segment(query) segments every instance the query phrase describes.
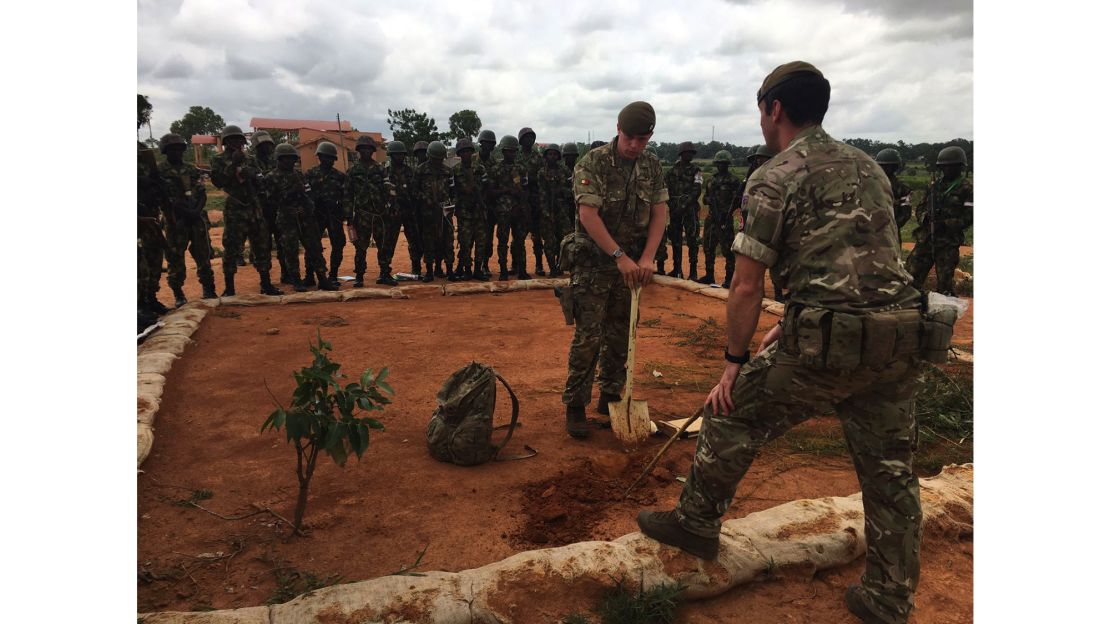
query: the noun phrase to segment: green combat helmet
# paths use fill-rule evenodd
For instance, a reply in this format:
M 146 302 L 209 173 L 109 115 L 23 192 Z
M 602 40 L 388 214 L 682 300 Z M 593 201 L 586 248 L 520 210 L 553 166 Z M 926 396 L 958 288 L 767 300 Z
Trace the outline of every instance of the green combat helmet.
M 723 162 L 731 164 L 732 160 L 732 155 L 726 150 L 719 150 L 715 155 L 713 161 L 714 163 Z
M 561 152 L 563 156 L 572 155 L 578 156 L 577 144 L 573 142 L 567 142 L 562 145 Z
M 161 153 L 165 154 L 171 145 L 184 145 L 186 144 L 184 140 L 179 134 L 170 133 L 161 137 L 160 142 L 160 149 Z
M 746 158 L 750 164 L 755 158 L 759 156 L 767 158 L 772 158 L 774 155 L 765 144 L 761 144 L 752 148 L 749 154 Z
M 491 130 L 486 129 L 480 132 L 477 139 L 479 143 L 486 142 L 492 142 L 496 143 L 497 139 L 495 133 Z
M 474 147 L 472 141 L 466 138 L 457 140 L 455 147 L 456 156 L 467 150 L 474 152 Z
M 501 151 L 507 150 L 518 151 L 520 147 L 519 140 L 515 137 L 511 135 L 506 135 L 502 137 L 498 147 Z
M 893 148 L 885 148 L 877 153 L 875 158 L 877 163 L 881 165 L 895 165 L 899 167 L 902 165 L 902 159 L 899 152 Z
M 294 146 L 288 143 L 283 143 L 276 146 L 274 154 L 276 158 L 287 157 L 293 157 L 298 158 L 299 156 Z
M 557 143 L 552 143 L 547 145 L 544 149 L 545 156 L 547 152 L 552 151 L 556 152 L 556 156 L 561 154 L 561 147 Z
M 322 141 L 318 146 L 315 153 L 318 156 L 322 155 L 334 158 L 338 157 L 337 147 L 333 143 L 326 141 Z
M 233 125 L 226 126 L 221 132 L 220 135 L 221 140 L 225 140 L 230 137 L 235 136 L 239 136 L 245 140 L 245 136 L 239 126 Z
M 591 143 L 590 148 L 591 150 L 604 145 L 607 143 L 604 141 L 598 140 Z
M 414 146 L 413 151 L 414 153 L 422 150 L 427 151 L 429 148 L 429 143 L 425 141 L 418 141 Z
M 696 153 L 696 149 L 692 142 L 686 141 L 680 144 L 679 149 L 679 155 L 680 155 L 686 152 L 692 152 Z
M 938 154 L 936 162 L 936 166 L 958 164 L 965 166 L 967 165 L 967 157 L 965 152 L 960 146 L 949 146 L 942 149 Z
M 429 158 L 443 159 L 447 157 L 447 149 L 443 142 L 439 141 L 434 141 L 427 145 L 427 154 Z
M 397 154 L 407 154 L 407 147 L 403 142 L 394 140 L 395 141 L 390 141 L 387 145 L 386 151 L 388 155 Z
M 377 147 L 377 143 L 372 137 L 363 135 L 359 137 L 356 142 L 356 146 L 355 147 L 356 151 L 361 147 L 365 146 L 369 147 L 372 151 L 376 151 Z
M 273 144 L 275 143 L 273 139 L 269 133 L 265 131 L 258 131 L 252 136 L 253 144 L 257 146 L 262 143 L 267 142 Z

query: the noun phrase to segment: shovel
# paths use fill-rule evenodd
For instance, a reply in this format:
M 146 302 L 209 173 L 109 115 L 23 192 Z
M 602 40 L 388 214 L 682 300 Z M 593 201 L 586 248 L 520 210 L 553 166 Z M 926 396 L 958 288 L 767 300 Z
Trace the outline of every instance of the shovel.
M 609 403 L 609 412 L 612 429 L 617 438 L 627 445 L 642 442 L 650 436 L 651 423 L 646 400 L 632 400 L 633 379 L 635 367 L 636 333 L 638 322 L 641 287 L 637 286 L 632 291 L 626 371 L 626 382 L 622 400 Z

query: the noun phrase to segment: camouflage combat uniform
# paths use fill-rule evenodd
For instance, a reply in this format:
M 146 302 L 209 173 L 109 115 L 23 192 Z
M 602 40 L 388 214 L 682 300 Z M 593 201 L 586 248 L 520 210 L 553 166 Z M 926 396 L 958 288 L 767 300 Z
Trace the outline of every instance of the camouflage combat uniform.
M 527 210 L 520 213 L 518 220 L 513 224 L 514 230 L 522 231 L 521 240 L 530 235 L 538 273 L 542 274 L 545 241 L 537 231 L 537 225 L 541 219 L 538 182 L 539 171 L 544 165 L 543 156 L 537 145 L 533 145 L 531 149 L 527 151 L 520 149 L 515 161 L 524 171 L 528 182 L 526 186 L 527 194 L 526 198 Z M 518 258 L 514 252 L 512 259 L 514 267 L 517 267 Z M 527 256 L 523 252 L 520 256 L 522 263 Z
M 391 160 L 385 164 L 385 174 L 388 199 L 392 205 L 391 213 L 399 225 L 403 225 L 413 274 L 420 273 L 421 260 L 423 251 L 420 231 L 419 218 L 414 196 L 415 188 L 415 169 L 406 162 L 395 166 Z M 398 232 L 393 234 L 391 250 L 389 254 L 390 264 L 399 236 Z
M 257 171 L 256 175 L 248 176 L 242 171 L 242 167 L 258 167 L 249 155 L 239 167 L 233 164 L 230 153 L 226 151 L 213 156 L 211 179 L 214 185 L 227 193 L 224 209 L 224 227 L 222 243 L 224 249 L 223 270 L 226 277 L 235 275 L 245 241 L 249 239 L 251 248 L 251 261 L 260 274 L 268 275 L 272 266 L 270 229 L 262 210 L 259 185 L 262 179 L 261 171 Z
M 553 271 L 556 265 L 560 242 L 563 236 L 571 231 L 571 223 L 567 221 L 566 196 L 566 186 L 570 173 L 562 164 L 557 162 L 552 166 L 545 164 L 537 174 L 538 199 L 539 203 L 538 217 L 533 224 L 533 237 L 541 240 L 541 247 L 549 266 Z
M 930 183 L 921 202 L 916 209 L 916 217 L 920 224 L 914 231 L 915 246 L 906 261 L 907 268 L 913 277 L 915 287 L 921 289 L 930 270 L 935 263 L 937 280 L 936 289 L 939 293 L 953 294 L 953 278 L 955 269 L 959 261 L 959 247 L 964 244 L 965 230 L 973 224 L 973 189 L 971 181 L 964 175 L 953 181 L 938 179 Z
M 484 256 L 487 245 L 486 237 L 488 228 L 487 219 L 487 209 L 483 196 L 488 181 L 485 167 L 472 158 L 468 167 L 461 163 L 454 170 L 454 187 L 456 195 L 456 205 L 455 214 L 457 218 L 459 249 L 459 271 L 471 271 L 475 268 L 484 266 L 488 258 Z
M 729 171 L 723 175 L 716 173 L 708 182 L 705 195 L 708 211 L 703 233 L 706 270 L 706 275 L 713 275 L 715 267 L 716 249 L 720 248 L 725 260 L 726 274 L 725 282 L 729 281 L 733 275 L 735 259 L 731 249 L 732 241 L 735 235 L 733 215 L 741 200 L 741 180 Z
M 682 256 L 681 252 L 684 233 L 690 267 L 690 279 L 696 274 L 698 247 L 699 214 L 700 208 L 699 199 L 702 189 L 702 175 L 698 166 L 692 163 L 684 163 L 680 160 L 666 173 L 666 184 L 670 198 L 668 235 L 672 249 L 674 267 L 680 271 Z M 659 259 L 658 252 L 655 259 Z
M 385 172 L 383 167 L 373 159 L 365 160 L 360 159 L 347 169 L 347 184 L 344 196 L 345 210 L 348 220 L 355 230 L 354 246 L 355 250 L 354 266 L 357 280 L 362 280 L 367 268 L 366 255 L 372 239 L 376 242 L 378 252 L 378 264 L 382 276 L 388 275 L 399 229 L 399 217 L 388 204 L 385 193 Z
M 145 305 L 149 300 L 154 299 L 159 288 L 166 242 L 161 232 L 160 213 L 160 205 L 165 192 L 164 187 L 153 167 L 148 167 L 141 158 L 138 163 L 137 176 L 138 202 L 137 253 L 138 270 L 137 277 L 137 297 L 140 307 Z
M 493 257 L 494 229 L 497 220 L 496 215 L 496 198 L 490 195 L 490 182 L 489 177 L 492 173 L 498 162 L 494 156 L 495 152 L 491 152 L 488 158 L 483 158 L 480 150 L 476 156 L 477 163 L 483 167 L 486 173 L 487 179 L 487 183 L 483 193 L 483 197 L 487 211 L 485 245 L 483 255 L 487 262 Z
M 329 278 L 335 281 L 342 261 L 344 249 L 347 242 L 344 227 L 346 215 L 343 205 L 343 199 L 347 181 L 346 175 L 333 167 L 327 170 L 318 165 L 306 172 L 305 177 L 311 191 L 311 196 L 314 206 L 314 217 L 317 222 L 317 229 L 322 234 L 326 231 L 329 238 L 330 249 Z
M 165 217 L 168 267 L 167 282 L 171 289 L 180 290 L 184 284 L 186 271 L 185 255 L 188 250 L 196 264 L 197 276 L 202 285 L 214 289 L 214 275 L 211 265 L 211 248 L 207 215 L 204 209 L 206 202 L 206 192 L 199 170 L 192 164 L 184 163 L 175 168 L 167 160 L 159 165 L 159 173 L 167 193 L 168 204 L 163 206 L 163 213 Z
M 269 202 L 265 194 L 260 192 L 258 197 L 271 239 L 269 248 L 279 250 L 278 257 L 279 268 L 283 281 L 287 278 L 288 271 L 285 256 L 280 253 L 281 245 L 281 233 L 276 220 L 276 210 Z M 258 170 L 259 176 L 263 178 L 277 167 L 276 159 L 271 154 L 269 159 L 265 160 L 259 157 L 257 147 L 251 149 L 244 163 L 247 166 L 253 167 Z M 257 264 L 255 256 L 255 248 L 252 243 L 249 247 L 250 260 L 252 264 Z
M 575 331 L 568 354 L 568 376 L 562 399 L 566 406 L 584 406 L 590 401 L 595 369 L 600 359 L 599 387 L 602 393 L 619 397 L 625 383 L 631 298 L 631 292 L 623 281 L 615 260 L 593 242 L 582 226 L 576 226 L 578 244 L 571 272 L 570 284 L 573 291 Z M 609 144 L 592 150 L 577 163 L 574 173 L 574 187 L 577 205 L 598 206 L 600 217 L 610 235 L 631 260 L 638 261 L 646 246 L 652 206 L 668 199 L 662 169 L 657 157 L 645 151 L 634 163 L 618 157 L 615 138 Z
M 321 238 L 314 212 L 315 208 L 311 198 L 311 190 L 303 173 L 296 169 L 287 172 L 277 168 L 265 175 L 266 200 L 274 207 L 276 224 L 281 235 L 281 253 L 285 260 L 289 275 L 294 282 L 300 279 L 300 245 L 305 249 L 305 274 L 313 274 L 324 283 L 326 268 L 322 252 Z
M 452 172 L 442 161 L 438 163 L 430 159 L 416 168 L 415 177 L 415 193 L 417 209 L 419 214 L 425 267 L 428 272 L 433 272 L 437 261 L 446 261 L 449 270 L 454 261 L 454 225 L 450 216 L 444 214 L 444 205 L 453 203 L 454 190 Z
M 742 367 L 732 390 L 733 411 L 718 416 L 705 409 L 694 462 L 675 511 L 686 532 L 715 539 L 738 484 L 760 448 L 810 416 L 837 411 L 862 489 L 865 514 L 866 566 L 861 587 L 892 622 L 906 622 L 919 576 L 919 547 L 922 521 L 917 478 L 913 472 L 913 448 L 917 431 L 912 400 L 920 384 L 917 332 L 921 322 L 920 295 L 901 263 L 888 179 L 866 153 L 834 140 L 819 126 L 804 128 L 784 151 L 754 173 L 747 186 L 749 220 L 732 249 L 782 273 L 792 294 L 785 313 L 783 339 Z
M 498 261 L 504 272 L 510 245 L 510 230 L 511 232 L 511 249 L 512 265 L 522 267 L 526 264 L 525 237 L 527 233 L 528 212 L 527 191 L 524 183 L 526 179 L 526 170 L 517 162 L 509 163 L 503 160 L 496 163 L 494 167 L 488 174 L 491 189 L 506 191 L 497 197 L 495 204 L 495 211 Z
M 896 223 L 899 230 L 899 241 L 901 244 L 901 228 L 908 222 L 912 215 L 911 190 L 907 185 L 895 176 L 888 176 L 892 188 L 893 200 L 893 205 Z

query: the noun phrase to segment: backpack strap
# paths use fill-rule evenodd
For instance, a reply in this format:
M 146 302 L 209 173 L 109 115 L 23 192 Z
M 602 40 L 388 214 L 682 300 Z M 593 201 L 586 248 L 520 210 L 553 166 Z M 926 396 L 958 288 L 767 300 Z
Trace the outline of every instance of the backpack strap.
M 491 368 L 493 373 L 506 389 L 510 396 L 512 404 L 512 413 L 510 422 L 508 426 L 508 430 L 504 438 L 495 448 L 494 459 L 510 440 L 517 423 L 519 412 L 519 402 L 511 387 L 507 382 L 496 370 Z

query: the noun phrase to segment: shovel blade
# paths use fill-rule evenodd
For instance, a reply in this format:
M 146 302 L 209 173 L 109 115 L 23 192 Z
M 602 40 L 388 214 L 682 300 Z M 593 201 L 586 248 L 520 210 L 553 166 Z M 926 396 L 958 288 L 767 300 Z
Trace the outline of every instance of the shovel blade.
M 625 444 L 637 444 L 647 439 L 651 434 L 651 423 L 646 400 L 624 400 L 609 403 L 612 430 L 618 439 Z

